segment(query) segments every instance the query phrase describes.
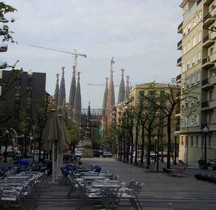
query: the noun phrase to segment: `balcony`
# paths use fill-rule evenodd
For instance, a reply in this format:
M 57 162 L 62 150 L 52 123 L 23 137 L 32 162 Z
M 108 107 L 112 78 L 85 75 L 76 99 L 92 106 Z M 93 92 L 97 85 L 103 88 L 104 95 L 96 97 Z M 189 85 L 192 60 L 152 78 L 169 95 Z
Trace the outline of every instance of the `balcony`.
M 211 60 L 210 56 L 206 57 L 202 60 L 202 67 L 205 68 L 210 68 L 214 66 L 214 63 L 211 62 Z
M 213 34 L 210 34 L 204 37 L 203 40 L 203 47 L 207 47 L 205 48 L 209 47 L 215 43 L 215 40 L 212 39 L 212 36 L 215 34 L 211 33 Z
M 178 33 L 182 33 L 183 31 L 183 21 L 179 24 L 178 29 Z
M 0 69 L 5 69 L 7 66 L 7 62 L 5 61 L 0 61 Z
M 177 66 L 181 66 L 182 64 L 182 57 L 181 57 L 179 58 L 178 58 L 177 62 Z
M 215 0 L 204 0 L 204 4 L 209 5 Z
M 7 35 L 8 34 L 8 30 L 4 30 L 0 29 L 0 35 Z
M 214 54 L 210 56 L 210 59 L 213 65 L 214 64 L 216 63 L 216 51 Z
M 201 108 L 208 108 L 209 106 L 209 101 L 205 101 L 201 103 Z
M 197 5 L 199 5 L 202 1 L 203 0 L 197 0 Z
M 207 79 L 202 80 L 202 86 L 208 85 L 209 83 L 208 77 Z
M 216 20 L 215 15 L 214 13 L 216 12 L 212 13 L 209 13 L 205 16 L 203 20 L 204 24 L 204 26 L 202 27 L 207 28 Z
M 212 108 L 216 108 L 216 100 L 212 100 L 211 102 L 210 100 L 209 107 Z
M 4 43 L 3 42 L 0 46 L 0 52 L 6 52 L 8 48 L 8 45 Z
M 216 83 L 216 76 L 212 76 L 214 77 L 210 77 L 209 80 L 209 84 L 211 85 L 215 85 Z
M 178 50 L 182 50 L 182 40 L 180 40 L 177 44 L 177 48 Z
M 176 77 L 176 81 L 179 81 L 180 83 L 181 79 L 181 74 L 180 74 Z

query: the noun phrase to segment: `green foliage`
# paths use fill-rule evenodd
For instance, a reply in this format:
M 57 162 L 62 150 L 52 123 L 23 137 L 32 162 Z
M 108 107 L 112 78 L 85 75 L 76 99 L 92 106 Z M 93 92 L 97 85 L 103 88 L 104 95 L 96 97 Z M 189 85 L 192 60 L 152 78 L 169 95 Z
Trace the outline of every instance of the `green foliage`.
M 9 25 L 7 24 L 11 23 L 14 23 L 15 21 L 14 17 L 9 19 L 4 16 L 8 14 L 8 13 L 12 13 L 16 11 L 18 11 L 13 7 L 11 6 L 4 3 L 5 2 L 0 2 L 0 23 L 4 24 L 3 25 L 1 29 L 0 30 L 0 35 L 4 36 L 3 37 L 3 41 L 2 39 L 3 42 L 8 41 L 12 42 L 13 43 L 15 42 L 12 35 L 14 33 L 13 31 L 9 31 Z
M 80 131 L 79 127 L 76 123 L 71 121 L 72 120 L 67 118 L 65 121 L 69 136 L 71 141 L 71 145 L 73 145 L 74 146 L 78 144 L 79 140 L 79 133 Z

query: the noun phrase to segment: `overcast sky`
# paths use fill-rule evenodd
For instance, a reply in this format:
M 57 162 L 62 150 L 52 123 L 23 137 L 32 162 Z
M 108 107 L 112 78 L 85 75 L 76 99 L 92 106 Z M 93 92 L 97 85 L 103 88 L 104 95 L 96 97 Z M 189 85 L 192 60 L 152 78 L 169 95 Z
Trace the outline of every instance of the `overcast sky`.
M 41 49 L 28 46 L 30 44 L 61 50 L 73 52 L 76 48 L 80 53 L 87 54 L 87 58 L 78 57 L 78 69 L 81 73 L 82 108 L 86 108 L 89 101 L 92 108 L 101 108 L 105 86 L 99 86 L 105 84 L 105 77 L 109 77 L 110 71 L 110 60 L 114 56 L 114 81 L 115 85 L 119 85 L 121 77 L 121 69 L 125 69 L 125 75 L 130 76 L 131 85 L 145 83 L 154 81 L 159 82 L 169 82 L 180 73 L 180 68 L 176 66 L 176 62 L 181 53 L 177 51 L 176 46 L 181 37 L 177 32 L 177 27 L 182 22 L 181 10 L 179 6 L 182 0 L 63 0 L 59 1 L 55 0 L 5 0 L 4 2 L 16 8 L 18 11 L 12 14 L 16 21 L 10 28 L 15 32 L 14 37 L 18 44 L 9 44 L 8 52 L 2 53 L 0 58 L 6 60 L 10 64 L 15 63 L 17 59 L 21 61 L 16 66 L 30 72 L 45 72 L 47 78 L 46 89 L 49 94 L 54 95 L 57 73 L 61 74 L 61 68 L 65 65 L 66 100 L 68 101 L 72 74 L 72 67 L 74 63 L 74 58 L 69 54 Z M 118 87 L 116 87 L 116 102 L 118 97 Z

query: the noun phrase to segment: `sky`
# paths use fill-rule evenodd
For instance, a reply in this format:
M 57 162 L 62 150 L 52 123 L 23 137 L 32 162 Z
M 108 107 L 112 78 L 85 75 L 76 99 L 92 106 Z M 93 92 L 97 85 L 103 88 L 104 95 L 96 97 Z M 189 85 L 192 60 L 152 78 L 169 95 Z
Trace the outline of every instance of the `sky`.
M 105 88 L 105 78 L 110 76 L 110 62 L 113 56 L 115 62 L 113 66 L 114 72 L 114 85 L 119 86 L 121 78 L 121 69 L 125 69 L 125 76 L 130 76 L 130 83 L 131 87 L 137 84 L 152 82 L 160 82 L 169 83 L 175 77 L 181 73 L 180 68 L 176 66 L 176 61 L 180 57 L 180 53 L 177 49 L 177 42 L 182 38 L 177 32 L 177 27 L 182 21 L 182 14 L 179 6 L 182 0 L 63 0 L 59 1 L 55 0 L 5 0 L 4 2 L 16 8 L 18 11 L 5 17 L 14 17 L 16 21 L 10 25 L 11 30 L 15 32 L 13 36 L 17 44 L 8 43 L 8 50 L 5 54 L 1 53 L 0 59 L 6 60 L 9 65 L 13 65 L 18 60 L 16 68 L 22 68 L 29 73 L 34 72 L 42 72 L 46 73 L 46 90 L 50 95 L 54 95 L 56 83 L 56 74 L 60 74 L 61 80 L 61 70 L 64 65 L 65 69 L 66 100 L 68 103 L 72 72 L 72 67 L 74 64 L 74 57 L 70 54 L 33 47 L 29 45 L 35 45 L 60 50 L 72 52 L 76 49 L 79 53 L 87 55 L 87 58 L 82 57 L 78 57 L 77 69 L 81 74 L 81 80 L 82 108 L 87 108 L 89 101 L 92 108 L 102 108 L 103 96 Z M 115 89 L 115 100 L 118 101 L 118 86 Z

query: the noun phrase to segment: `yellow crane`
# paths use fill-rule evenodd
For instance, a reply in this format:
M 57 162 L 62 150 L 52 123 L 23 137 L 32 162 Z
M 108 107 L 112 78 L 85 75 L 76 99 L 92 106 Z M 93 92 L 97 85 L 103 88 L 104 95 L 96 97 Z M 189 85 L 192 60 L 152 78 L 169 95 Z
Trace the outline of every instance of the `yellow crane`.
M 80 56 L 86 58 L 87 58 L 87 55 L 85 54 L 78 53 L 76 49 L 74 49 L 74 52 L 67 51 L 56 49 L 46 47 L 42 46 L 40 46 L 32 44 L 28 44 L 28 46 L 29 46 L 42 49 L 47 50 L 59 52 L 64 53 L 70 54 L 74 56 L 74 64 L 76 71 L 77 69 L 77 62 L 78 56 Z

